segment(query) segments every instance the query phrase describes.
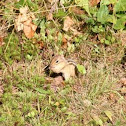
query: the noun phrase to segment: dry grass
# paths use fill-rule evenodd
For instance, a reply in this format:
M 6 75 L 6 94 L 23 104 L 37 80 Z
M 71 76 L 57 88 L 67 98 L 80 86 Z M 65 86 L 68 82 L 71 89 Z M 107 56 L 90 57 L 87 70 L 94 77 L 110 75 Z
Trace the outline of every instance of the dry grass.
M 71 5 L 66 8 L 66 17 L 69 12 L 72 19 L 77 20 L 74 28 L 78 30 L 80 34 L 82 31 L 82 36 L 77 36 L 72 33 L 62 31 L 62 25 L 64 17 L 59 14 L 59 16 L 55 16 L 53 21 L 49 21 L 45 20 L 47 13 L 44 12 L 49 12 L 52 5 L 47 1 L 43 1 L 27 2 L 30 9 L 35 15 L 37 20 L 43 22 L 43 27 L 38 26 L 42 32 L 36 33 L 34 38 L 30 40 L 26 38 L 23 34 L 17 33 L 13 28 L 15 17 L 18 13 L 19 10 L 15 8 L 15 1 L 5 0 L 0 2 L 0 21 L 1 29 L 0 33 L 1 41 L 5 36 L 5 48 L 2 49 L 4 53 L 0 54 L 0 92 L 0 126 L 64 126 L 126 126 L 126 86 L 120 81 L 122 78 L 126 78 L 126 49 L 125 45 L 126 35 L 125 31 L 114 33 L 110 30 L 117 40 L 113 44 L 107 45 L 104 43 L 100 43 L 98 39 L 98 33 L 91 34 L 91 28 L 95 27 L 88 23 L 84 26 L 86 22 L 80 17 L 74 13 L 68 11 Z M 54 78 L 44 72 L 45 67 L 49 65 L 52 55 L 57 53 L 64 54 L 66 58 L 74 59 L 78 63 L 83 65 L 86 69 L 86 75 L 79 74 L 78 76 L 67 82 L 63 81 L 59 86 L 56 92 L 53 90 L 52 85 L 56 83 Z M 67 36 L 65 41 L 74 46 L 75 50 L 72 52 L 63 47 L 61 43 L 62 42 L 60 34 Z M 15 55 L 9 55 L 15 51 L 18 56 L 22 55 L 20 60 L 15 59 Z M 79 8 L 77 9 L 82 12 L 86 13 Z M 38 52 L 39 46 L 44 46 L 39 50 Z M 15 47 L 21 47 L 16 51 Z M 32 57 L 30 61 L 27 56 Z M 76 37 L 77 42 L 73 42 Z M 106 110 L 110 114 L 106 115 Z M 36 43 L 41 43 L 41 45 L 37 45 Z M 14 50 L 10 49 L 14 46 Z M 95 25 L 99 24 L 98 21 Z M 6 56 L 9 56 L 8 60 Z M 106 32 L 108 32 L 106 27 Z M 59 8 L 60 11 L 62 8 Z
M 121 57 L 124 55 L 117 50 L 116 55 L 118 52 L 118 57 L 114 56 L 115 46 L 112 46 L 109 54 L 105 47 L 101 48 L 102 53 L 104 49 L 104 56 L 99 56 L 103 54 L 99 54 L 92 58 L 93 47 L 90 46 L 90 51 L 89 49 L 89 45 L 84 44 L 85 49 L 88 49 L 88 51 L 83 51 L 83 49 L 80 50 L 78 58 L 75 51 L 75 56 L 79 63 L 83 64 L 86 68 L 87 72 L 85 76 L 79 75 L 79 78 L 75 78 L 73 83 L 67 83 L 65 87 L 60 89 L 57 93 L 53 93 L 50 88 L 51 81 L 48 80 L 48 77 L 43 70 L 45 66 L 44 64 L 45 60 L 42 60 L 38 57 L 30 62 L 24 62 L 14 63 L 10 66 L 6 66 L 2 72 L 2 76 L 1 93 L 4 95 L 1 97 L 2 103 L 1 107 L 4 111 L 1 111 L 1 114 L 4 114 L 5 110 L 11 117 L 13 112 L 13 104 L 9 110 L 5 107 L 10 101 L 6 104 L 4 101 L 5 94 L 11 92 L 14 101 L 18 101 L 16 98 L 17 94 L 20 99 L 24 98 L 24 103 L 28 108 L 29 104 L 32 108 L 26 112 L 25 111 L 22 113 L 20 110 L 20 113 L 25 114 L 26 115 L 21 117 L 27 120 L 23 122 L 18 121 L 19 124 L 29 124 L 33 125 L 44 124 L 48 124 L 50 125 L 53 120 L 55 125 L 75 125 L 73 124 L 80 125 L 87 125 L 96 124 L 97 120 L 94 119 L 97 117 L 103 120 L 104 126 L 109 124 L 114 125 L 119 121 L 121 126 L 126 123 L 125 111 L 126 112 L 125 94 L 121 94 L 120 90 L 121 90 L 120 84 L 119 82 L 120 78 L 125 77 L 125 72 L 120 63 Z M 104 113 L 106 110 L 112 112 L 112 123 Z M 35 113 L 39 113 L 39 116 L 33 116 L 32 119 L 28 113 L 32 110 L 36 108 Z M 10 119 L 5 122 L 0 124 L 5 125 L 8 123 L 11 124 L 15 123 Z M 23 110 L 23 102 L 19 101 L 19 105 Z M 63 112 L 62 113 L 62 109 L 67 109 L 67 111 Z M 59 105 L 54 105 L 57 101 Z M 82 58 L 86 59 L 83 63 Z M 51 90 L 52 94 L 49 94 Z M 41 100 L 41 96 L 45 96 L 42 98 Z M 31 121 L 29 120 L 30 118 L 33 120 Z M 41 120 L 42 117 L 45 120 Z M 27 117 L 25 116 L 29 116 L 29 119 Z M 9 87 L 7 86 L 9 83 Z M 52 112 L 52 116 L 50 115 Z M 48 120 L 52 120 L 51 122 Z

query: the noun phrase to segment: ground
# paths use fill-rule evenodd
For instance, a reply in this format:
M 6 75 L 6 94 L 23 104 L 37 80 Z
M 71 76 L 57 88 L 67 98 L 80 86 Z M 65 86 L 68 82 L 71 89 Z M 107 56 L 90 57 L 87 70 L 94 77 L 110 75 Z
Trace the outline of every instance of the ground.
M 49 0 L 42 2 L 35 0 L 33 4 L 31 1 L 26 3 L 22 0 L 10 3 L 10 0 L 0 1 L 1 10 L 0 19 L 1 32 L 0 30 L 0 125 L 5 126 L 68 126 L 126 126 L 126 35 L 125 28 L 121 29 L 111 28 L 111 24 L 105 24 L 97 22 L 94 18 L 88 17 L 79 17 L 78 15 L 86 15 L 90 14 L 81 8 L 69 7 L 74 3 L 68 3 L 63 6 L 57 3 L 57 8 L 53 6 L 52 8 Z M 86 74 L 78 73 L 78 75 L 68 81 L 63 80 L 61 76 L 54 77 L 46 68 L 50 63 L 52 58 L 55 54 L 64 55 L 66 59 L 70 59 L 81 65 L 86 69 Z M 25 15 L 25 13 L 21 14 L 18 10 L 25 5 L 29 6 L 29 12 L 33 12 L 34 16 L 30 14 Z M 18 16 L 24 14 L 23 20 L 27 20 L 22 23 L 19 21 Z M 24 24 L 25 30 L 18 31 L 22 26 Z M 61 7 L 58 12 L 54 13 L 53 11 L 57 11 L 59 5 Z M 63 11 L 65 5 L 67 14 Z M 94 0 L 96 6 L 99 2 Z M 94 21 L 96 24 L 88 24 Z

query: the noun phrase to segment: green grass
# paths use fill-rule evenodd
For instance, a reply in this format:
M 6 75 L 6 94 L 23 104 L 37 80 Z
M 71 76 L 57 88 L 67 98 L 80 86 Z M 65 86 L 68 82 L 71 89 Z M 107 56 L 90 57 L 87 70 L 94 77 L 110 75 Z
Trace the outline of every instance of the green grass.
M 64 3 L 66 9 L 65 13 L 59 3 L 58 13 L 56 10 L 53 14 L 54 17 L 52 21 L 48 21 L 46 17 L 51 7 L 50 2 L 38 0 L 30 1 L 32 0 L 24 0 L 16 1 L 2 0 L 0 3 L 0 24 L 1 28 L 0 35 L 0 41 L 3 36 L 4 45 L 0 45 L 0 126 L 100 126 L 126 126 L 126 94 L 121 92 L 122 86 L 120 79 L 126 77 L 124 62 L 125 64 L 125 52 L 126 48 L 125 43 L 125 28 L 124 22 L 125 16 L 125 10 L 120 11 L 121 7 L 119 3 L 115 3 L 117 8 L 116 12 L 112 12 L 104 15 L 104 9 L 108 9 L 108 5 L 102 5 L 105 7 L 88 7 L 91 15 L 90 17 L 85 10 L 85 6 L 77 8 L 85 13 L 82 15 L 72 12 L 70 7 L 74 7 L 80 4 L 71 0 Z M 45 66 L 49 65 L 53 53 L 56 54 L 64 54 L 66 58 L 75 59 L 77 63 L 84 66 L 86 70 L 86 74 L 82 75 L 81 73 L 76 77 L 69 81 L 64 83 L 64 87 L 59 88 L 58 92 L 54 92 L 52 85 L 53 78 L 46 74 L 44 70 Z M 32 39 L 27 39 L 22 31 L 18 32 L 14 29 L 15 19 L 18 16 L 20 7 L 23 7 L 28 6 L 30 12 L 33 12 L 36 18 L 33 22 L 37 25 L 38 28 Z M 76 35 L 70 30 L 67 32 L 63 31 L 63 23 L 66 16 L 70 16 L 75 22 L 74 26 L 70 26 L 82 34 Z M 63 48 L 63 36 L 67 41 L 68 47 Z M 44 45 L 42 49 L 40 49 L 40 42 Z M 117 18 L 117 23 L 113 20 Z M 101 17 L 104 16 L 104 22 Z M 111 16 L 113 16 L 112 20 L 110 22 Z M 100 15 L 96 15 L 98 11 Z M 109 20 L 106 20 L 108 16 Z M 121 37 L 120 34 L 124 36 Z
M 123 112 L 123 107 L 121 110 L 120 108 L 124 103 L 123 95 L 122 97 L 116 89 L 112 89 L 112 86 L 117 83 L 118 79 L 113 77 L 113 76 L 109 70 L 107 70 L 96 68 L 89 64 L 89 70 L 87 74 L 80 82 L 82 90 L 79 92 L 75 92 L 73 88 L 73 84 L 71 84 L 67 83 L 65 87 L 61 89 L 56 93 L 52 92 L 54 91 L 50 89 L 50 83 L 46 80 L 46 76 L 42 70 L 43 66 L 40 57 L 30 62 L 20 63 L 16 63 L 11 66 L 6 68 L 3 75 L 2 84 L 4 91 L 0 99 L 1 104 L 0 111 L 0 124 L 4 126 L 8 126 L 16 124 L 21 125 L 31 124 L 36 126 L 41 125 L 69 125 L 73 126 L 77 125 L 89 125 L 93 124 L 95 125 L 100 122 L 93 120 L 94 114 L 98 116 L 103 122 L 103 123 L 107 125 L 107 120 L 110 120 L 103 113 L 107 110 L 111 111 L 114 122 L 115 125 L 117 121 L 122 121 L 119 125 L 123 125 L 123 120 L 125 119 L 125 115 Z M 111 107 L 113 100 L 107 100 L 110 93 L 114 93 L 118 101 Z M 21 66 L 25 66 L 24 68 Z

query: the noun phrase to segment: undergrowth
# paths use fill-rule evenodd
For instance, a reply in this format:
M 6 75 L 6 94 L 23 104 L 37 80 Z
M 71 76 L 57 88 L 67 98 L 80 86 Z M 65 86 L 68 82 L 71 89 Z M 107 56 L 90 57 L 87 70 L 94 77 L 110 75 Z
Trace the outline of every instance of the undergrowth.
M 98 3 L 94 0 L 96 5 L 91 5 L 93 4 L 92 0 L 88 1 L 89 0 L 61 0 L 61 2 L 57 1 L 57 3 L 51 3 L 50 0 L 21 0 L 17 1 L 1 0 L 0 3 L 0 67 L 0 125 L 3 126 L 60 126 L 106 126 L 122 126 L 126 125 L 126 98 L 125 85 L 121 84 L 120 79 L 126 77 L 126 57 L 126 42 L 125 44 L 126 36 L 125 28 L 126 18 L 125 14 L 126 8 L 126 4 L 125 0 L 102 0 Z M 52 79 L 45 73 L 44 68 L 49 65 L 51 59 L 53 54 L 62 54 L 71 59 L 75 59 L 80 64 L 84 66 L 86 71 L 84 75 L 80 74 L 71 80 L 63 83 L 63 87 L 56 92 L 51 89 Z M 35 18 L 32 23 L 36 25 L 37 27 L 34 37 L 29 39 L 24 33 L 23 31 L 18 32 L 15 27 L 15 20 L 20 13 L 20 8 L 27 6 L 30 12 L 34 14 Z M 64 29 L 64 23 L 67 16 L 75 23 L 69 27 L 67 32 Z M 53 19 L 48 19 L 48 17 L 51 12 Z

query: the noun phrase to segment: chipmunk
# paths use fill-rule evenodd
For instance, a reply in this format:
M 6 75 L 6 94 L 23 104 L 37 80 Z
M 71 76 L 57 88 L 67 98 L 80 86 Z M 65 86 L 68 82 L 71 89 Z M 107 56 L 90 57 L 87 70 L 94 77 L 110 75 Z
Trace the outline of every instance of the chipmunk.
M 62 73 L 65 80 L 67 80 L 71 77 L 75 76 L 75 72 L 76 64 L 74 61 L 70 60 L 67 60 L 63 57 L 65 56 L 58 55 L 56 57 L 55 55 L 50 64 L 50 70 L 51 70 L 55 73 Z

